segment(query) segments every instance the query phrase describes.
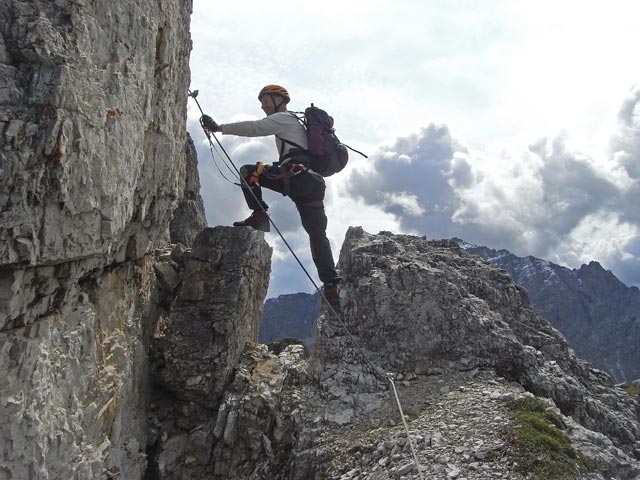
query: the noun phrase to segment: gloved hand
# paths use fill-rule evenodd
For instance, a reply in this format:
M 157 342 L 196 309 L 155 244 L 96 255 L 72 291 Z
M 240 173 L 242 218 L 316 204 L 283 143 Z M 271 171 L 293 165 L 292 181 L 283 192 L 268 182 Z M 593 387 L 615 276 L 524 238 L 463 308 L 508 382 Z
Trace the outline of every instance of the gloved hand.
M 202 115 L 200 119 L 200 122 L 203 127 L 210 132 L 216 132 L 219 130 L 219 126 L 210 116 L 206 115 Z

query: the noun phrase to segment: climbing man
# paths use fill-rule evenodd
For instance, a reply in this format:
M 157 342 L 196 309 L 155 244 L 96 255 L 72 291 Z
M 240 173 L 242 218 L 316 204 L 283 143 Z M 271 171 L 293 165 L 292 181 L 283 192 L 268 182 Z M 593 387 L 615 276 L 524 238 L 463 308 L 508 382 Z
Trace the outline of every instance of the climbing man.
M 258 98 L 266 117 L 255 121 L 243 121 L 234 123 L 218 124 L 208 115 L 201 116 L 201 123 L 205 129 L 211 132 L 220 132 L 224 135 L 233 135 L 247 137 L 257 137 L 274 135 L 279 155 L 278 161 L 269 166 L 262 163 L 243 165 L 240 169 L 240 173 L 244 180 L 242 187 L 245 200 L 252 213 L 247 219 L 233 223 L 234 226 L 248 226 L 258 230 L 268 232 L 270 228 L 267 203 L 263 201 L 261 186 L 291 198 L 295 204 L 300 215 L 302 226 L 309 235 L 311 254 L 320 279 L 323 283 L 323 292 L 326 299 L 334 306 L 338 305 L 338 284 L 341 280 L 336 271 L 330 243 L 326 235 L 327 219 L 324 209 L 325 182 L 322 176 L 309 169 L 310 157 L 305 151 L 308 147 L 306 130 L 294 113 L 287 111 L 287 105 L 290 101 L 289 93 L 284 87 L 277 85 L 267 85 L 259 93 Z

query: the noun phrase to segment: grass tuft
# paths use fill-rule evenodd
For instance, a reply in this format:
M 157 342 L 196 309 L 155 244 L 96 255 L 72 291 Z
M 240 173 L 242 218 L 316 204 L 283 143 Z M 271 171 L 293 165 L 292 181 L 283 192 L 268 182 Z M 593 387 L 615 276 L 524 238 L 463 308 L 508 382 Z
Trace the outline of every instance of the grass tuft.
M 564 431 L 565 427 L 561 419 L 551 412 L 547 411 L 548 405 L 538 398 L 527 398 L 510 402 L 506 406 L 513 412 L 516 422 L 516 429 L 511 436 L 513 445 L 517 455 L 518 471 L 533 478 L 541 480 L 569 480 L 580 479 L 586 471 L 591 471 L 592 467 L 584 457 L 573 449 Z
M 633 396 L 637 396 L 640 395 L 640 386 L 634 385 L 626 387 L 625 388 L 625 389 L 629 394 Z

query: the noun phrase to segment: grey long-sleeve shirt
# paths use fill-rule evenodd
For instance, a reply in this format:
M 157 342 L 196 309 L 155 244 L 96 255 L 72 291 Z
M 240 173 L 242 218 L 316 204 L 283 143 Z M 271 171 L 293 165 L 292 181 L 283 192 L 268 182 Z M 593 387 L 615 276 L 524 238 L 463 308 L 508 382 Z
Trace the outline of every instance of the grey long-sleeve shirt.
M 233 135 L 247 137 L 257 137 L 275 135 L 276 144 L 280 157 L 287 153 L 293 146 L 285 142 L 278 141 L 278 137 L 296 144 L 305 149 L 308 148 L 307 137 L 306 131 L 293 113 L 287 111 L 285 112 L 277 112 L 262 119 L 253 121 L 244 121 L 232 123 L 221 124 L 220 128 L 223 135 Z

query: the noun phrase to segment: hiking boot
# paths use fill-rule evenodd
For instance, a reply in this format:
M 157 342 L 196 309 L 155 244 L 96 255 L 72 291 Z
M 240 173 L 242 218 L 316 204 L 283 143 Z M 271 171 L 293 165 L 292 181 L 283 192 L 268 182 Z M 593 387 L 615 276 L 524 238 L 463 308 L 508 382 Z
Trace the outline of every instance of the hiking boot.
M 340 301 L 338 285 L 333 283 L 331 284 L 324 284 L 322 291 L 324 297 L 334 309 L 334 310 L 339 311 L 340 307 Z
M 260 231 L 265 232 L 270 232 L 270 224 L 268 215 L 264 212 L 257 211 L 253 211 L 253 213 L 246 219 L 242 221 L 234 222 L 233 226 L 239 227 L 244 226 L 248 226 Z

